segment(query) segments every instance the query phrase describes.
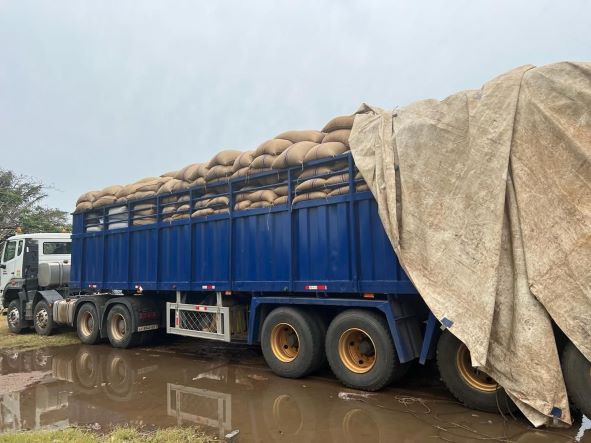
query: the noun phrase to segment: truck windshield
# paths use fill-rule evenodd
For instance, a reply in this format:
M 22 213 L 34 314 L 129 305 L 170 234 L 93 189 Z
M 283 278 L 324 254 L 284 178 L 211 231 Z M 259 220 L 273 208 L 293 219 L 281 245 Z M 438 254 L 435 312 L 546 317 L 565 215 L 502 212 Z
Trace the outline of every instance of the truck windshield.
M 71 254 L 71 242 L 43 242 L 43 255 L 60 254 Z
M 15 241 L 7 241 L 4 253 L 3 262 L 6 262 L 13 259 L 15 257 L 17 242 Z

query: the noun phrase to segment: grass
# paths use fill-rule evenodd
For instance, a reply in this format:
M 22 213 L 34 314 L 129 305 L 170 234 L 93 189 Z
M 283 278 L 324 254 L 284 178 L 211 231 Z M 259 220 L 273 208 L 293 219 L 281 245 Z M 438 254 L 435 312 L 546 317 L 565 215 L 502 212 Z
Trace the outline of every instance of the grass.
M 93 443 L 113 443 L 117 442 L 136 443 L 142 442 L 151 443 L 166 443 L 170 442 L 189 443 L 201 443 L 218 442 L 220 441 L 201 432 L 197 428 L 172 427 L 150 432 L 145 432 L 135 428 L 125 427 L 118 427 L 106 434 L 98 434 L 82 428 L 71 427 L 59 430 L 45 431 L 30 431 L 14 433 L 0 434 L 0 443 L 8 442 L 13 443 L 72 443 L 76 442 Z
M 30 350 L 53 346 L 62 346 L 80 343 L 75 331 L 69 330 L 58 330 L 53 336 L 43 336 L 37 335 L 33 329 L 27 330 L 20 334 L 14 334 L 9 331 L 5 315 L 0 315 L 0 349 Z

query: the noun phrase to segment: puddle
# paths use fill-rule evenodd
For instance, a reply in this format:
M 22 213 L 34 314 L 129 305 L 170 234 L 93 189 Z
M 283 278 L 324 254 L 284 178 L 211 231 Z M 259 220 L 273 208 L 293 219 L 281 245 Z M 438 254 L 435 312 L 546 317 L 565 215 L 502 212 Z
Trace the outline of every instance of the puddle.
M 464 442 L 477 440 L 523 442 L 546 441 L 550 442 L 571 441 L 591 442 L 591 422 L 585 418 L 570 430 L 533 430 L 523 418 L 482 413 L 461 407 L 434 381 L 438 376 L 424 369 L 404 382 L 404 389 L 393 387 L 378 393 L 365 393 L 344 388 L 327 372 L 301 380 L 289 380 L 276 377 L 266 367 L 258 351 L 244 346 L 230 346 L 193 341 L 189 344 L 140 350 L 118 350 L 105 346 L 72 346 L 18 353 L 0 350 L 0 432 L 28 429 L 52 429 L 81 424 L 102 431 L 119 424 L 129 424 L 152 428 L 179 425 L 199 425 L 204 431 L 223 437 L 230 435 L 231 441 L 252 442 L 378 442 L 431 441 Z

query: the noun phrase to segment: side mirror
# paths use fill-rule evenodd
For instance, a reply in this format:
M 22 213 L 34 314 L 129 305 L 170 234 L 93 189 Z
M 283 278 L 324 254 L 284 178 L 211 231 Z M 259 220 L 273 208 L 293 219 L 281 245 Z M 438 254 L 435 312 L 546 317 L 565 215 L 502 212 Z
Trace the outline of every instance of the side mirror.
M 6 264 L 0 264 L 0 269 L 6 269 Z

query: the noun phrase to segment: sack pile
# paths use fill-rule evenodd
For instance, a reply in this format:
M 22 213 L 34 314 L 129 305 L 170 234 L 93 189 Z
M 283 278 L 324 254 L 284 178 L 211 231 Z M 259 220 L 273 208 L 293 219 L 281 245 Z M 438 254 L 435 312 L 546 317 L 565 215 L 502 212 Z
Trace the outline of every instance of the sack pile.
M 349 151 L 349 138 L 355 115 L 337 117 L 328 122 L 321 131 L 311 130 L 296 130 L 283 132 L 250 151 L 222 150 L 208 162 L 190 164 L 179 170 L 165 173 L 158 177 L 147 177 L 131 184 L 110 186 L 102 190 L 88 192 L 80 196 L 76 204 L 76 212 L 86 212 L 119 203 L 123 205 L 109 208 L 107 212 L 107 224 L 110 229 L 126 227 L 130 219 L 133 225 L 156 224 L 158 210 L 155 197 L 160 196 L 162 221 L 172 221 L 185 218 L 225 213 L 229 211 L 229 198 L 226 194 L 228 179 L 244 177 L 241 188 L 235 191 L 234 211 L 258 208 L 266 208 L 288 203 L 287 168 L 300 167 L 295 176 L 293 203 L 348 193 L 349 189 L 348 161 L 336 161 L 328 166 L 306 167 L 308 163 L 318 160 L 336 157 Z M 97 211 L 87 217 L 97 221 L 96 231 L 101 229 L 103 212 Z M 189 190 L 197 187 L 204 189 L 203 194 L 195 198 L 191 208 Z M 358 173 L 355 177 L 357 191 L 369 190 Z M 142 199 L 139 203 L 131 205 L 129 215 L 127 203 Z

